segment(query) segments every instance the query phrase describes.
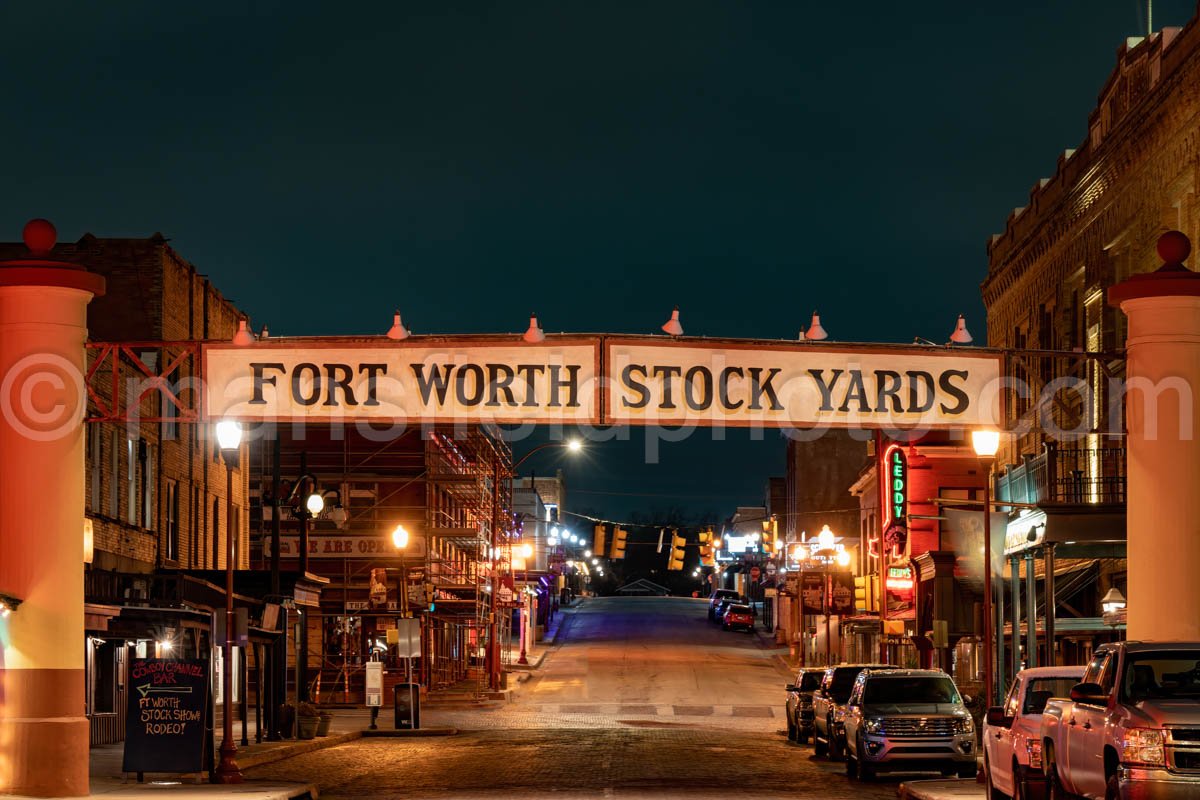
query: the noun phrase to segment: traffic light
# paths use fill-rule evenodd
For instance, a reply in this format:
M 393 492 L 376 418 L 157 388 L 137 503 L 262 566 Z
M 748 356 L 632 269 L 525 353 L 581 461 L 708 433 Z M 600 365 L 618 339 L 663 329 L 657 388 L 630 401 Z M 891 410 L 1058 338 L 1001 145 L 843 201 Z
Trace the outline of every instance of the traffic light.
M 435 586 L 432 582 L 426 582 L 424 585 L 424 591 L 425 603 L 429 611 L 432 612 L 436 611 Z
M 672 529 L 672 547 L 667 566 L 668 570 L 683 570 L 686 541 L 683 537 L 679 536 L 676 530 Z
M 714 566 L 713 532 L 711 528 L 703 530 L 698 533 L 698 546 L 701 566 Z
M 609 557 L 612 559 L 623 559 L 625 556 L 625 552 L 627 533 L 624 529 L 619 526 L 614 526 L 613 535 Z
M 598 557 L 602 557 L 605 552 L 606 536 L 605 526 L 602 524 L 596 524 L 594 527 L 594 535 L 592 553 Z
M 878 600 L 876 589 L 878 581 L 876 577 L 872 575 L 855 577 L 855 605 L 857 610 L 861 612 L 874 612 L 878 610 Z

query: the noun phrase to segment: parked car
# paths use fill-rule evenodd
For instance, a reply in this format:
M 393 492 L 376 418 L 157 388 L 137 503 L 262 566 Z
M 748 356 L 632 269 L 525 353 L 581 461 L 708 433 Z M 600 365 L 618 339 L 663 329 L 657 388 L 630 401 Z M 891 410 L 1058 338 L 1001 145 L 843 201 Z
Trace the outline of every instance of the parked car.
M 946 775 L 956 774 L 964 779 L 977 775 L 977 753 L 974 723 L 966 705 L 969 699 L 962 696 L 950 676 L 939 670 L 905 670 L 867 671 L 859 673 L 848 702 L 844 722 L 847 776 L 870 780 L 880 771 L 939 771 Z
M 1081 682 L 1070 690 L 1068 699 L 1052 698 L 1046 704 L 1041 723 L 1043 769 L 1051 798 L 1065 797 L 1067 792 L 1092 799 L 1164 798 L 1168 800 L 1200 797 L 1200 642 L 1121 642 L 1101 645 L 1088 664 Z
M 802 668 L 798 672 L 793 682 L 786 687 L 785 717 L 787 721 L 788 739 L 802 744 L 807 743 L 812 734 L 813 726 L 813 693 L 820 685 L 825 672 L 824 668 Z
M 708 610 L 708 618 L 710 622 L 718 620 L 717 609 L 722 601 L 733 600 L 737 600 L 741 597 L 738 592 L 734 590 L 724 589 L 716 589 L 710 596 L 710 600 Z
M 1041 667 L 1022 670 L 1015 678 L 1005 699 L 1004 705 L 988 709 L 982 739 L 983 743 L 988 800 L 999 800 L 1003 797 L 1024 800 L 1032 796 L 1042 797 L 1045 791 L 1041 754 L 1041 716 L 1049 698 L 1067 696 L 1071 688 L 1082 679 L 1084 666 L 1066 667 Z
M 726 611 L 730 605 L 744 603 L 744 600 L 739 597 L 733 598 L 723 598 L 718 601 L 715 608 L 713 621 L 717 623 L 722 623 Z
M 739 603 L 731 603 L 726 608 L 722 617 L 722 630 L 744 630 L 748 633 L 753 633 L 755 624 L 754 611 L 750 605 Z
M 820 687 L 813 695 L 814 726 L 813 741 L 815 755 L 827 755 L 834 760 L 839 760 L 843 757 L 844 745 L 842 726 L 846 705 L 858 674 L 866 669 L 898 669 L 894 665 L 874 664 L 862 664 L 852 665 L 844 664 L 827 668 Z

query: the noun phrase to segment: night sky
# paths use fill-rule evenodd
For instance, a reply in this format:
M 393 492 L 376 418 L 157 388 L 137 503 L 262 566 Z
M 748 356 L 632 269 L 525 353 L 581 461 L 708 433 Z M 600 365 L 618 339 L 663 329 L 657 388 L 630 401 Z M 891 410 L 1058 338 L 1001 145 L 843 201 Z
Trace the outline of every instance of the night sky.
M 4 175 L 0 215 L 12 240 L 30 216 L 50 217 L 66 241 L 89 231 L 100 236 L 144 236 L 159 231 L 255 321 L 282 335 L 383 333 L 396 306 L 416 333 L 523 331 L 533 310 L 547 331 L 654 333 L 678 303 L 687 334 L 793 338 L 815 308 L 834 340 L 944 342 L 961 312 L 979 342 L 986 337 L 978 286 L 986 270 L 985 242 L 1066 149 L 1083 141 L 1088 113 L 1125 37 L 1144 31 L 1145 4 L 1126 0 L 984 3 L 933 1 L 921 3 L 603 3 L 419 4 L 208 3 L 190 8 L 159 2 L 5 4 L 0 10 Z M 715 445 L 707 431 L 664 450 L 658 464 L 645 464 L 643 433 L 634 430 L 624 442 L 598 444 L 567 469 L 572 505 L 613 517 L 676 506 L 695 512 L 761 503 L 765 477 L 783 471 L 783 447 L 775 433 L 756 443 L 735 430 Z M 1194 0 L 1157 0 L 1154 27 L 1184 24 L 1196 11 Z M 526 462 L 540 473 L 565 463 L 553 449 Z

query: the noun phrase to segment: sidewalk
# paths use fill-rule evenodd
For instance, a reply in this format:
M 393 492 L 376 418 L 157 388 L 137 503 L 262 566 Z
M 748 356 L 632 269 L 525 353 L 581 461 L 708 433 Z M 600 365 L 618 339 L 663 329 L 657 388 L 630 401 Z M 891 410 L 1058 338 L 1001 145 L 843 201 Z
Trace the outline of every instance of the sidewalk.
M 234 793 L 244 800 L 315 800 L 319 795 L 319 789 L 313 784 L 248 781 L 242 785 L 225 786 L 194 782 L 196 777 L 146 773 L 144 783 L 138 783 L 135 774 L 123 772 L 124 743 L 94 747 L 89 752 L 89 768 L 91 796 L 114 800 L 146 800 L 148 792 L 169 792 L 172 800 L 194 800 L 227 796 Z M 336 708 L 329 735 L 312 739 L 255 743 L 256 727 L 253 720 L 247 722 L 248 746 L 241 745 L 241 720 L 235 720 L 234 729 L 238 764 L 244 770 L 314 751 L 337 746 L 367 735 L 371 714 L 367 708 Z M 560 609 L 535 652 L 527 653 L 528 665 L 507 665 L 519 683 L 530 678 L 569 627 L 569 620 L 583 603 L 578 599 L 572 607 Z M 423 701 L 436 718 L 437 706 L 454 706 L 456 698 L 436 695 Z M 457 732 L 452 729 L 423 725 L 420 731 L 399 732 L 408 735 L 445 735 Z M 391 708 L 383 708 L 379 716 L 379 734 L 392 734 Z M 18 795 L 0 795 L 0 800 L 24 800 Z M 504 694 L 508 700 L 514 690 L 510 688 Z M 222 739 L 218 728 L 217 743 Z
M 985 786 L 974 779 L 936 779 L 907 781 L 900 784 L 897 791 L 899 800 L 984 800 L 986 792 Z

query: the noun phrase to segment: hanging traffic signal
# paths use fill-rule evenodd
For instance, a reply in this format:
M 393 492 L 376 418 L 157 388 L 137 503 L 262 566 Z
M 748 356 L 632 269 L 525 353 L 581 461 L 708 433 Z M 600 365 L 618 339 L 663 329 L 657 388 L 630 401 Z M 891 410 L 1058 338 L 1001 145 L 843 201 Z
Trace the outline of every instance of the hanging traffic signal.
M 596 524 L 594 527 L 594 535 L 592 551 L 597 557 L 602 557 L 605 551 L 606 535 L 605 526 L 602 524 Z
M 627 532 L 619 526 L 614 526 L 613 535 L 609 557 L 612 559 L 623 559 L 625 555 Z
M 678 535 L 677 531 L 672 529 L 672 547 L 667 566 L 668 570 L 683 570 L 686 541 L 683 537 Z
M 872 575 L 855 577 L 855 607 L 860 612 L 874 612 L 878 610 L 878 600 L 876 592 L 877 578 Z
M 714 561 L 713 532 L 710 528 L 698 532 L 698 547 L 701 566 L 714 566 Z

